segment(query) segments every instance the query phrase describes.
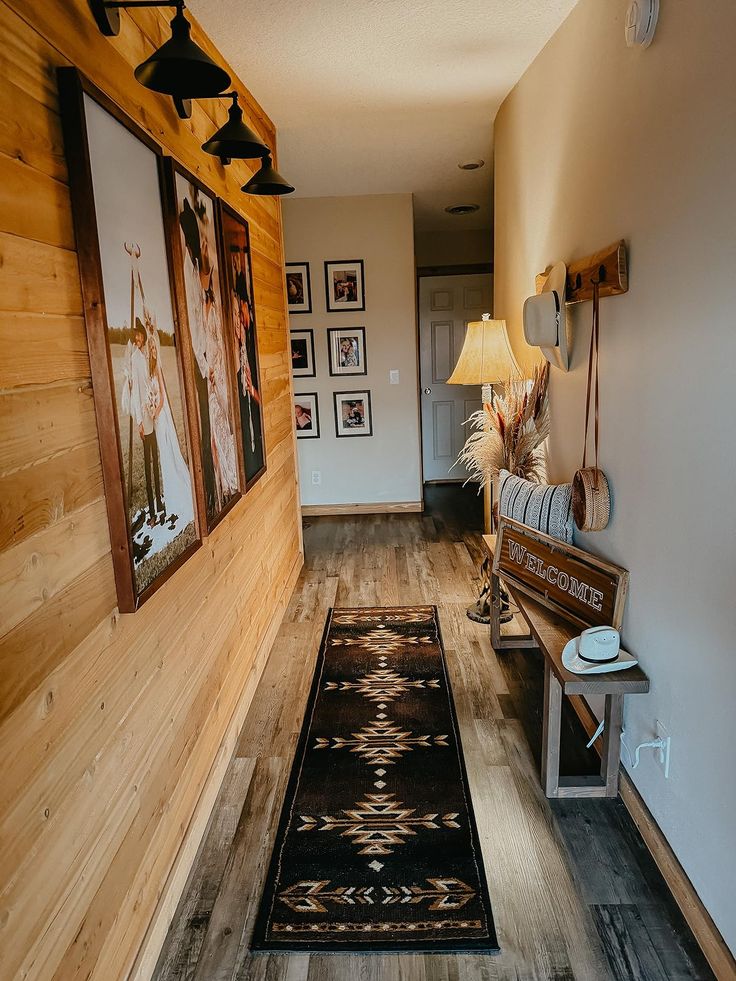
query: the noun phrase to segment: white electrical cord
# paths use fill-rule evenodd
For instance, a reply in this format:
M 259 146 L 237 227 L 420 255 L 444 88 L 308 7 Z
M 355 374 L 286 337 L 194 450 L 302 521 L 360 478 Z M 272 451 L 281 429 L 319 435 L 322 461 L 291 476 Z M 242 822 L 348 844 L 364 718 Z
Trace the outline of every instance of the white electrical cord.
M 650 741 L 646 741 L 639 744 L 635 747 L 633 758 L 631 751 L 625 741 L 625 730 L 622 730 L 620 739 L 621 745 L 626 751 L 628 758 L 628 764 L 629 769 L 633 770 L 637 768 L 641 762 L 640 755 L 642 749 L 647 748 L 652 748 L 658 750 L 663 755 L 666 749 L 666 740 L 660 738 Z

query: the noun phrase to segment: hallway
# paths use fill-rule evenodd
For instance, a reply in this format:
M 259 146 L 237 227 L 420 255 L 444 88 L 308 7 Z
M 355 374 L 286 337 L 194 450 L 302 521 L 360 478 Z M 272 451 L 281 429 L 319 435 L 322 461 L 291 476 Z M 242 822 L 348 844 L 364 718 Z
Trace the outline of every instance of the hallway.
M 487 629 L 468 620 L 464 611 L 478 589 L 480 501 L 470 489 L 427 487 L 425 514 L 318 518 L 305 521 L 305 565 L 250 708 L 207 830 L 157 966 L 156 981 L 188 978 L 196 981 L 398 979 L 437 981 L 498 978 L 519 981 L 659 981 L 713 977 L 620 800 L 546 801 L 538 783 L 542 665 L 536 653 L 514 652 L 497 657 L 490 648 Z M 248 946 L 327 611 L 330 607 L 434 603 L 440 596 L 439 613 L 501 950 L 500 955 L 250 955 Z M 578 722 L 568 715 L 563 728 L 563 768 L 574 774 L 594 765 Z

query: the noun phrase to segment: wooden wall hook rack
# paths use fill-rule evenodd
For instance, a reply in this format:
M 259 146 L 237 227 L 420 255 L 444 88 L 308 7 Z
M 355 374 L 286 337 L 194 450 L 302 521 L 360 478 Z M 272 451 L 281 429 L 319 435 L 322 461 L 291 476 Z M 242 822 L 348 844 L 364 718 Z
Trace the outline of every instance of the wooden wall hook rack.
M 599 279 L 601 283 L 599 294 L 600 298 L 622 294 L 628 292 L 628 272 L 625 242 L 621 240 L 605 248 L 569 264 L 567 270 L 566 302 L 570 304 L 592 299 L 593 293 L 593 281 Z M 535 280 L 536 292 L 540 294 L 552 267 L 548 266 L 544 272 L 537 275 Z

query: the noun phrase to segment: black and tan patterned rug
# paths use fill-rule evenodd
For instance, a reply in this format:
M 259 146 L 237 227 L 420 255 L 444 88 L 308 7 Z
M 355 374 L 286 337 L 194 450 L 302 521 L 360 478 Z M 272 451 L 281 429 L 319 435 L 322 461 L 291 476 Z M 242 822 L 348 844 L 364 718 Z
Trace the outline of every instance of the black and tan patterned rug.
M 252 941 L 253 950 L 371 951 L 495 951 L 498 947 L 435 607 L 333 609 L 327 622 Z

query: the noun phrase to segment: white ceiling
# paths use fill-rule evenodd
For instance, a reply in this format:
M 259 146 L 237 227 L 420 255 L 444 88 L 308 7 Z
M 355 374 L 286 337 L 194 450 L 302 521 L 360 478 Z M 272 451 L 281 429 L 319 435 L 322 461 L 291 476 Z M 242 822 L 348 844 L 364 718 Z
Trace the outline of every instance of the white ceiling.
M 192 12 L 278 127 L 279 169 L 302 196 L 413 192 L 418 231 L 491 227 L 492 123 L 500 103 L 575 4 L 576 0 L 257 0 L 187 0 Z M 465 217 L 448 216 L 443 208 L 460 203 L 479 203 L 481 211 Z M 487 166 L 476 172 L 460 171 L 458 162 L 482 157 Z

